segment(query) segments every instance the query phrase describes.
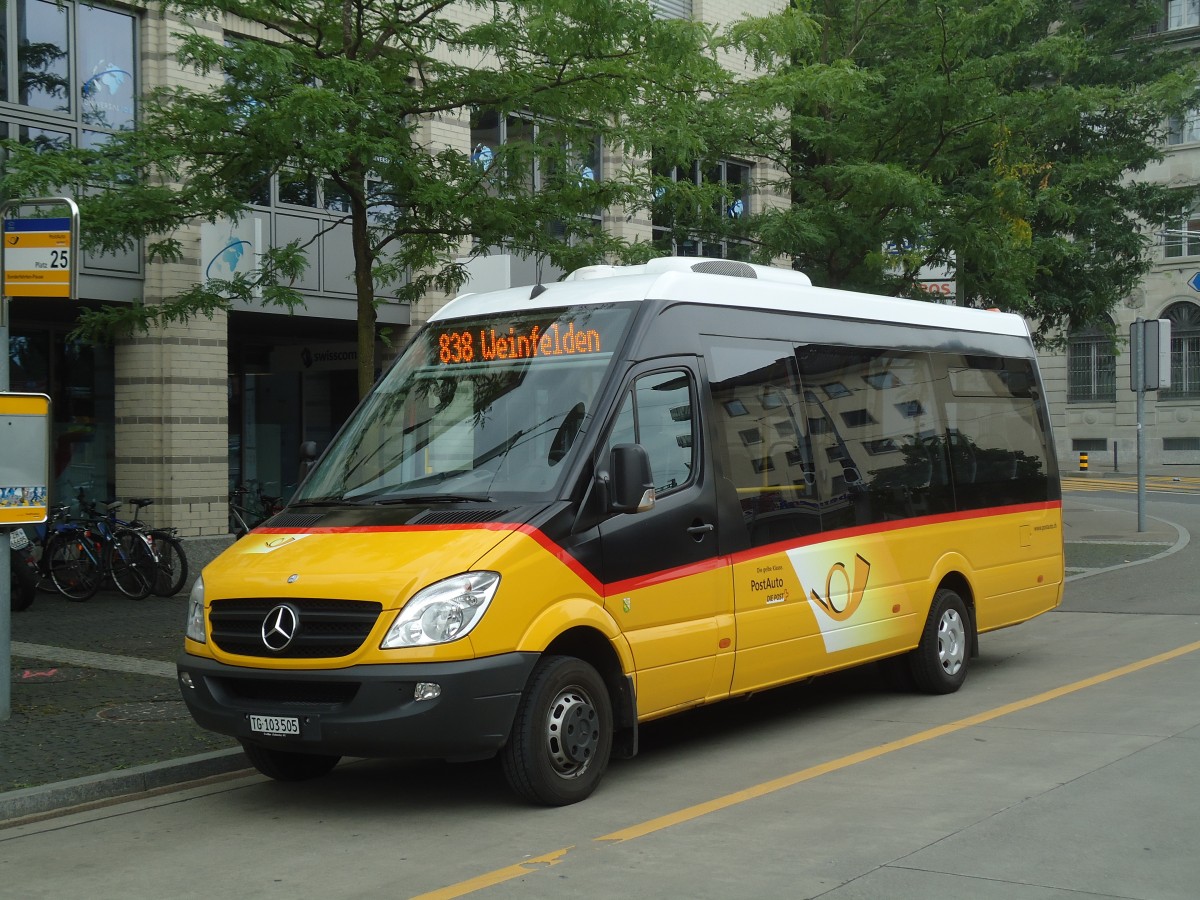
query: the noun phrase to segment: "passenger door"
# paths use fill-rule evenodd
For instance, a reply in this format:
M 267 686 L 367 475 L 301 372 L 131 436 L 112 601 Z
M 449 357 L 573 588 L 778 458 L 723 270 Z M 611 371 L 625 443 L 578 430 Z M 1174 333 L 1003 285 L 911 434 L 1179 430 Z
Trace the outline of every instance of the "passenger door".
M 678 362 L 637 370 L 627 385 L 605 448 L 622 443 L 640 443 L 648 453 L 656 491 L 655 508 L 643 513 L 617 515 L 601 523 L 606 608 L 622 626 L 634 657 L 639 715 L 646 716 L 727 694 L 732 664 L 732 575 L 718 551 L 719 526 L 711 466 L 706 460 L 694 362 Z
M 726 525 L 727 539 L 735 529 L 743 531 L 742 549 L 733 554 L 737 653 L 732 689 L 735 693 L 777 684 L 820 665 L 820 631 L 809 600 L 809 585 L 803 584 L 789 554 L 820 541 L 823 511 L 828 507 L 828 492 L 815 476 L 811 434 L 824 430 L 819 411 L 808 406 L 800 387 L 792 343 L 705 335 L 713 406 L 713 458 L 719 474 L 731 484 L 739 505 Z

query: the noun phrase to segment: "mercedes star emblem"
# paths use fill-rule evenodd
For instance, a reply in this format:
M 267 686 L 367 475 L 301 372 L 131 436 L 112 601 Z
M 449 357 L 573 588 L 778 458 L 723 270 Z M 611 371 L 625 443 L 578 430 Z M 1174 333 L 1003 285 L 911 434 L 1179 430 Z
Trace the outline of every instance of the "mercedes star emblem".
M 299 626 L 299 612 L 295 607 L 289 604 L 280 604 L 269 611 L 264 619 L 260 632 L 263 643 L 270 651 L 279 652 L 287 648 L 296 636 Z

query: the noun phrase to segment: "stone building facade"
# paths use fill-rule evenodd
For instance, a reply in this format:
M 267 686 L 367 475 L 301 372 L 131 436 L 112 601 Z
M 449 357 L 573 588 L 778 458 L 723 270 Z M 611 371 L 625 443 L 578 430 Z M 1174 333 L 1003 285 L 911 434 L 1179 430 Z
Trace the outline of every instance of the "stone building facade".
M 237 229 L 199 228 L 183 233 L 185 259 L 173 264 L 150 263 L 136 253 L 84 259 L 80 301 L 11 300 L 10 379 L 13 390 L 47 392 L 54 402 L 53 489 L 57 499 L 147 496 L 155 499 L 145 517 L 154 524 L 175 524 L 186 538 L 228 539 L 230 490 L 247 483 L 275 496 L 288 494 L 298 476 L 301 441 L 327 442 L 356 403 L 355 303 L 349 273 L 348 240 L 336 230 L 316 242 L 302 289 L 308 304 L 294 316 L 248 307 L 155 330 L 106 347 L 79 346 L 65 340 L 82 305 L 140 300 L 151 304 L 203 278 L 214 266 L 243 264 L 252 254 L 232 261 L 230 247 L 310 236 L 331 217 L 319 194 L 301 198 L 279 182 Z M 73 0 L 14 0 L 2 11 L 5 66 L 0 101 L 0 127 L 7 136 L 46 145 L 85 144 L 137 117 L 137 95 L 158 86 L 203 87 L 200 75 L 176 64 L 177 33 L 186 24 L 220 38 L 227 32 L 260 36 L 227 23 L 178 20 L 119 3 L 84 4 Z M 1149 398 L 1150 454 L 1155 466 L 1200 461 L 1200 212 L 1181 212 L 1180 230 L 1161 236 L 1158 261 L 1140 290 L 1113 314 L 1119 335 L 1135 317 L 1175 317 L 1171 367 L 1178 380 L 1169 395 Z M 1086 333 L 1071 336 L 1069 352 L 1043 356 L 1060 459 L 1069 470 L 1079 450 L 1091 450 L 1092 468 L 1133 467 L 1133 395 L 1128 391 L 1124 350 Z M 662 15 L 690 15 L 717 25 L 774 9 L 775 0 L 655 0 Z M 1193 185 L 1200 173 L 1200 118 L 1180 123 L 1156 178 Z M 727 179 L 745 213 L 779 200 L 761 186 L 769 174 L 749 160 L 723 160 L 718 168 L 693 177 Z M 534 282 L 537 274 L 529 262 L 497 254 L 471 263 L 469 289 L 481 290 Z M 379 317 L 400 343 L 448 298 L 432 295 L 416 304 L 383 303 Z M 20 75 L 29 62 L 22 41 L 61 47 L 61 59 L 46 62 L 68 87 L 60 93 L 39 89 Z M 475 136 L 466 116 L 449 116 L 426 123 L 428 143 L 470 151 Z M 632 241 L 657 237 L 650 216 L 613 209 L 602 214 L 603 226 Z M 1200 28 L 1185 4 L 1165 26 L 1189 41 Z M 675 248 L 675 252 L 738 255 L 739 247 L 709 245 Z M 619 161 L 600 148 L 599 174 Z M 380 348 L 384 360 L 395 348 Z

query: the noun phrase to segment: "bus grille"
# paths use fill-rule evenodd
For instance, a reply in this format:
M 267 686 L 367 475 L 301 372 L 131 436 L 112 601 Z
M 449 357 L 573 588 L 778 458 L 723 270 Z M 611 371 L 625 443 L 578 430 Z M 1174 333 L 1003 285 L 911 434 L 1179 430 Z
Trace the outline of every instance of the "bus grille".
M 336 658 L 350 655 L 358 650 L 373 628 L 382 609 L 382 603 L 370 601 L 335 600 L 318 598 L 254 598 L 218 600 L 213 602 L 209 618 L 211 630 L 210 638 L 219 649 L 227 653 L 257 657 L 309 659 L 316 658 Z M 291 641 L 277 651 L 264 641 L 263 632 L 268 615 L 280 605 L 287 605 L 295 611 L 298 625 Z

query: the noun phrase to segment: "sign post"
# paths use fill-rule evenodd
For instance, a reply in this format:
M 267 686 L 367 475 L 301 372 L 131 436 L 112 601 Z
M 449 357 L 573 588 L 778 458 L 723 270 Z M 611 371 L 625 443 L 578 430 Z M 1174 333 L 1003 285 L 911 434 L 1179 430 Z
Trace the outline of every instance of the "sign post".
M 43 395 L 9 395 L 9 298 L 18 297 L 77 298 L 78 286 L 79 210 L 73 199 L 62 197 L 9 200 L 0 205 L 0 358 L 0 723 L 11 717 L 11 587 L 9 529 L 14 526 L 45 521 L 49 466 L 49 399 Z M 15 211 L 44 207 L 68 209 L 66 217 L 19 218 L 10 214 Z M 40 475 L 26 467 L 41 464 Z
M 1145 455 L 1144 400 L 1146 391 L 1170 388 L 1170 347 L 1171 324 L 1169 319 L 1147 320 L 1139 318 L 1130 325 L 1131 366 L 1130 373 L 1131 388 L 1136 394 L 1137 531 L 1145 532 Z

